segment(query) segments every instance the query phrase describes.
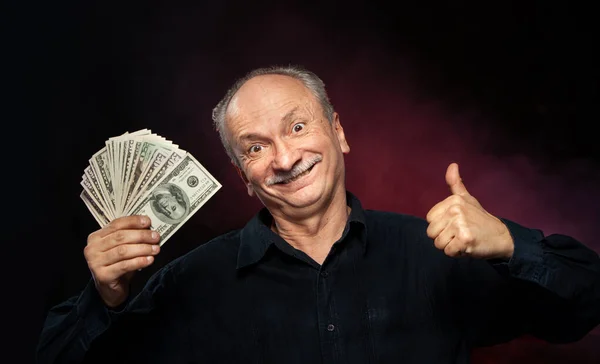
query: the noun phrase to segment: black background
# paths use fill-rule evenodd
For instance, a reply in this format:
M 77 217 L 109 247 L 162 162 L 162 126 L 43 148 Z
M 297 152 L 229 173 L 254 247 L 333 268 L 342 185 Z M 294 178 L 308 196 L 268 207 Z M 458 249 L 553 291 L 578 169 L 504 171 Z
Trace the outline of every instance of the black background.
M 2 12 L 3 103 L 4 179 L 6 202 L 3 216 L 5 233 L 3 298 L 4 312 L 9 318 L 9 345 L 19 362 L 30 362 L 47 309 L 81 290 L 90 277 L 82 253 L 87 235 L 98 228 L 79 198 L 79 180 L 89 158 L 109 137 L 148 127 L 192 153 L 225 186 L 167 243 L 153 267 L 136 276 L 136 288 L 160 266 L 220 233 L 239 227 L 260 207 L 258 201 L 249 199 L 222 150 L 210 120 L 210 112 L 232 81 L 252 68 L 274 64 L 302 64 L 324 78 L 353 150 L 348 159 L 348 184 L 366 206 L 422 215 L 446 194 L 442 175 L 448 162 L 458 160 L 468 188 L 489 208 L 524 223 L 571 233 L 599 251 L 595 230 L 600 216 L 600 155 L 596 136 L 598 91 L 597 23 L 592 5 L 552 1 L 526 2 L 511 1 L 329 2 L 223 1 L 206 3 L 192 2 L 36 1 L 6 3 Z M 499 348 L 477 351 L 474 361 L 481 363 L 527 363 L 598 362 L 600 337 L 595 331 L 578 344 L 553 347 L 531 340 L 519 340 Z

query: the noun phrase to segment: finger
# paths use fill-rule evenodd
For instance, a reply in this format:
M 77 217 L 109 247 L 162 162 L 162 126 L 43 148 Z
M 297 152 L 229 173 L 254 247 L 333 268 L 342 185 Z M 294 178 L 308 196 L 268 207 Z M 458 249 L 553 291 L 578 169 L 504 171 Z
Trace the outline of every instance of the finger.
M 157 244 L 160 240 L 159 234 L 155 231 L 147 229 L 141 229 L 139 230 L 118 230 L 103 238 L 99 247 L 99 250 L 105 252 L 119 246 L 124 245 L 144 243 L 151 244 Z
M 430 223 L 427 228 L 426 232 L 428 237 L 432 239 L 436 239 L 439 234 L 447 227 L 450 221 L 451 220 L 446 217 L 447 213 L 441 217 L 430 222 Z
M 455 195 L 470 195 L 463 183 L 459 173 L 459 168 L 457 163 L 451 163 L 448 167 L 445 177 L 447 185 L 449 186 L 452 194 Z
M 453 197 L 451 196 L 450 196 L 445 199 L 439 202 L 430 209 L 426 216 L 426 220 L 430 223 L 441 218 L 446 211 L 449 205 L 450 206 L 451 204 L 450 197 Z
M 90 235 L 95 235 L 100 238 L 103 238 L 108 235 L 116 231 L 126 229 L 144 229 L 150 227 L 150 221 L 149 217 L 141 215 L 133 215 L 131 216 L 124 216 L 116 219 L 110 222 L 107 226 Z
M 433 221 L 440 219 L 447 211 L 450 206 L 455 205 L 462 205 L 466 202 L 463 196 L 455 195 L 451 195 L 442 201 L 438 202 L 428 213 L 426 217 L 427 221 L 431 223 Z
M 444 249 L 444 253 L 448 256 L 453 257 L 458 257 L 463 255 L 463 251 L 462 248 L 463 248 L 459 242 L 457 242 L 457 239 L 453 239 L 446 245 Z
M 123 260 L 111 265 L 106 267 L 106 271 L 105 273 L 107 277 L 112 277 L 112 279 L 117 279 L 130 272 L 133 272 L 146 267 L 150 265 L 154 262 L 154 257 L 151 255 L 148 256 L 138 257 L 126 260 Z
M 440 232 L 434 240 L 435 247 L 443 251 L 449 243 L 455 238 L 456 232 L 456 228 L 451 220 L 446 227 Z
M 96 264 L 104 266 L 108 266 L 119 262 L 139 257 L 153 256 L 159 253 L 160 247 L 156 244 L 126 244 L 117 246 L 104 253 Z

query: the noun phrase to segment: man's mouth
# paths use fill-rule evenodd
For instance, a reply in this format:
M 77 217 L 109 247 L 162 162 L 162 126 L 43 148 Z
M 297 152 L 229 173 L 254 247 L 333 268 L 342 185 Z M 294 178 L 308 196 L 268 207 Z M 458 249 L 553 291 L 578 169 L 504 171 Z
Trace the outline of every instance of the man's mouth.
M 316 164 L 316 163 L 309 168 L 307 170 L 292 178 L 278 183 L 276 184 L 288 184 L 295 181 L 308 174 L 309 174 Z

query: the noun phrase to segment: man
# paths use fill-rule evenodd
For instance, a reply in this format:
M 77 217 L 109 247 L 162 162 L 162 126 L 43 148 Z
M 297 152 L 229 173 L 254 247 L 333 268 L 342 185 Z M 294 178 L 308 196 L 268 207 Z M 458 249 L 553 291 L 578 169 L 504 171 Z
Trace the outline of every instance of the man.
M 350 151 L 339 117 L 328 100 L 322 81 L 313 73 L 294 67 L 258 69 L 237 82 L 214 109 L 213 118 L 225 148 L 251 195 L 258 197 L 265 207 L 242 229 L 220 236 L 172 262 L 151 278 L 144 290 L 134 298 L 128 296 L 128 282 L 135 271 L 150 265 L 158 251 L 159 236 L 148 229 L 148 219 L 140 216 L 123 217 L 90 235 L 84 251 L 93 279 L 80 295 L 54 308 L 49 315 L 38 346 L 39 362 L 275 363 L 468 363 L 470 348 L 503 342 L 527 333 L 551 342 L 570 342 L 580 339 L 600 322 L 600 260 L 597 254 L 568 236 L 546 235 L 488 213 L 461 181 L 457 164 L 449 165 L 445 178 L 452 194 L 429 210 L 426 220 L 401 214 L 366 210 L 344 186 L 344 154 Z

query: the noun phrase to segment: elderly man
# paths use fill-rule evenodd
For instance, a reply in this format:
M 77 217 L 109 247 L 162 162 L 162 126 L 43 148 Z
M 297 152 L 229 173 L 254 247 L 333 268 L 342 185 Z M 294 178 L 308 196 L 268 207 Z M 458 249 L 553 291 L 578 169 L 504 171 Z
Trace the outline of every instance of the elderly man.
M 570 342 L 580 339 L 600 322 L 600 260 L 597 254 L 566 235 L 548 235 L 488 213 L 461 181 L 457 164 L 449 165 L 445 178 L 452 194 L 432 208 L 425 219 L 401 214 L 366 210 L 344 186 L 344 154 L 351 151 L 339 118 L 329 101 L 322 81 L 309 71 L 289 66 L 255 70 L 234 84 L 212 113 L 223 143 L 250 195 L 258 197 L 265 207 L 243 228 L 218 237 L 173 261 L 153 276 L 139 296 L 129 297 L 128 282 L 135 271 L 151 264 L 158 251 L 159 236 L 148 229 L 148 219 L 143 216 L 122 217 L 90 235 L 84 253 L 94 280 L 77 296 L 51 309 L 38 346 L 38 362 L 249 363 L 467 363 L 472 347 L 500 343 L 528 333 L 550 342 Z

